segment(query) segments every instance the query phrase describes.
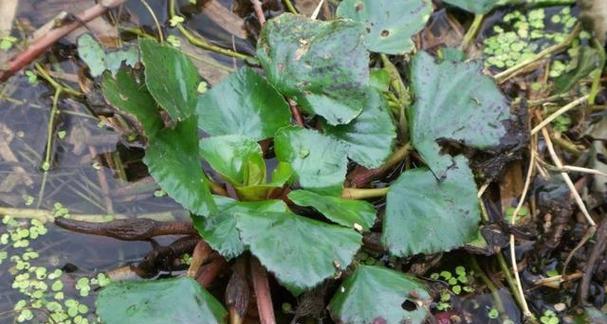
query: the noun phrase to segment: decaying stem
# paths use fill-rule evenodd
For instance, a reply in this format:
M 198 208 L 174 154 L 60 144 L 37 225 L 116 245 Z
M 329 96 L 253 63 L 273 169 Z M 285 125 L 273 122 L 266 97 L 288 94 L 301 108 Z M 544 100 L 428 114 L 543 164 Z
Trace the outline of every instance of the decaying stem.
M 273 308 L 267 273 L 265 269 L 255 257 L 251 257 L 251 270 L 254 290 L 255 292 L 260 322 L 263 324 L 276 324 Z

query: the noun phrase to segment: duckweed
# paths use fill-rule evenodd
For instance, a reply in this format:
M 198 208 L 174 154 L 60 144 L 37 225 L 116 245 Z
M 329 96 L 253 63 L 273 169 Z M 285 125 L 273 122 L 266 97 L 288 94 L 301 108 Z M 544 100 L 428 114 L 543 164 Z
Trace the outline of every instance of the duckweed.
M 493 35 L 485 39 L 483 52 L 485 57 L 485 67 L 504 70 L 530 58 L 547 47 L 563 42 L 576 24 L 577 18 L 571 15 L 571 7 L 565 7 L 556 13 L 548 15 L 543 8 L 529 10 L 526 14 L 520 11 L 513 11 L 503 16 L 503 24 L 493 26 Z M 554 60 L 550 66 L 549 77 L 556 78 L 571 68 L 566 62 L 559 60 Z M 578 40 L 568 53 L 572 59 L 577 53 L 576 48 L 580 46 Z

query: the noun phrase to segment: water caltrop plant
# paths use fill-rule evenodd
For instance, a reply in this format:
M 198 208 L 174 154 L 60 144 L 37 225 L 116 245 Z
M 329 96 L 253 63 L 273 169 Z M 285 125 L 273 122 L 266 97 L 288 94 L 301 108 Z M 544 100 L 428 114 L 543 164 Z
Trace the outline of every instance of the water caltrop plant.
M 506 131 L 503 124 L 510 119 L 508 103 L 491 78 L 481 74 L 481 63 L 437 59 L 423 51 L 415 53 L 410 37 L 424 27 L 432 8 L 429 0 L 408 0 L 406 7 L 391 1 L 343 1 L 337 11 L 339 18 L 324 22 L 286 13 L 268 21 L 263 28 L 257 45 L 257 66 L 243 67 L 201 95 L 197 90 L 202 79 L 187 56 L 172 46 L 147 39 L 139 39 L 140 66 L 103 74 L 102 87 L 106 101 L 136 122 L 147 145 L 144 162 L 163 191 L 191 212 L 192 221 L 203 240 L 229 261 L 249 252 L 295 297 L 330 279 L 342 280 L 329 305 L 330 314 L 337 322 L 421 322 L 429 313 L 430 296 L 423 282 L 409 275 L 380 266 L 358 265 L 352 261 L 362 245 L 363 234 L 376 225 L 378 211 L 374 205 L 353 195 L 343 184 L 353 163 L 369 169 L 384 166 L 395 152 L 416 150 L 423 164 L 403 172 L 388 188 L 375 189 L 386 195 L 386 207 L 382 217 L 381 241 L 391 255 L 401 257 L 441 252 L 459 248 L 477 238 L 480 219 L 476 183 L 466 156 L 443 154 L 440 141 L 457 142 L 474 149 L 487 149 L 499 144 Z M 189 277 L 140 282 L 114 283 L 102 290 L 97 300 L 97 312 L 103 321 L 132 323 L 170 320 L 182 322 L 225 322 L 227 313 L 222 304 Z M 388 103 L 395 79 L 385 68 L 370 67 L 370 56 L 412 53 L 408 76 L 413 105 L 394 108 Z M 311 207 L 324 217 L 312 218 L 295 212 Z M 399 111 L 406 113 L 406 130 L 399 132 Z M 232 198 L 222 196 L 222 183 L 234 188 Z M 385 9 L 400 10 L 397 18 L 385 19 Z M 293 122 L 297 109 L 306 116 L 306 123 Z M 202 170 L 204 161 L 214 172 Z M 407 300 L 413 307 L 401 307 Z

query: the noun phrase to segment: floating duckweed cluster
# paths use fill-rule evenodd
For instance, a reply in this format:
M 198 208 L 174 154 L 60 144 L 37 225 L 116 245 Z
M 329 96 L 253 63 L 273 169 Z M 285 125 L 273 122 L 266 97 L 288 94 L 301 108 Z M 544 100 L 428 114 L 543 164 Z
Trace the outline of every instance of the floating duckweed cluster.
M 24 298 L 17 301 L 13 307 L 16 323 L 44 320 L 55 323 L 74 323 L 85 324 L 95 320 L 95 315 L 89 311 L 89 307 L 77 300 L 78 296 L 69 299 L 64 288 L 70 288 L 68 292 L 77 291 L 80 296 L 84 297 L 88 296 L 91 290 L 97 287 L 103 287 L 109 283 L 109 278 L 102 273 L 92 278 L 83 277 L 78 279 L 75 284 L 68 284 L 74 280 L 57 268 L 49 270 L 46 266 L 36 264 L 41 255 L 31 247 L 30 243 L 48 232 L 44 222 L 38 219 L 24 220 L 4 215 L 2 222 L 5 232 L 0 235 L 0 265 L 8 261 L 12 262 L 7 269 L 14 278 L 11 287 L 19 292 Z M 69 216 L 69 211 L 58 203 L 54 205 L 53 216 L 58 217 L 64 217 Z
M 452 294 L 460 295 L 463 292 L 470 293 L 474 291 L 474 289 L 470 284 L 474 275 L 473 271 L 467 272 L 465 266 L 457 266 L 454 273 L 447 271 L 443 271 L 439 273 L 432 273 L 430 277 L 433 280 L 440 280 L 448 283 L 449 287 L 441 290 L 440 295 L 440 300 L 436 306 L 437 310 L 442 311 L 449 309 L 451 306 L 450 302 Z
M 557 324 L 560 322 L 558 317 L 554 311 L 550 310 L 546 310 L 540 318 L 540 322 L 544 324 Z
M 494 35 L 485 39 L 483 52 L 486 57 L 485 64 L 487 68 L 507 69 L 531 57 L 547 47 L 563 42 L 571 31 L 577 22 L 577 18 L 572 15 L 570 7 L 564 7 L 559 11 L 548 16 L 545 9 L 541 8 L 531 10 L 525 14 L 519 11 L 510 12 L 504 16 L 502 25 L 493 26 Z M 556 78 L 566 71 L 568 66 L 564 61 L 554 60 L 551 65 L 549 74 L 551 78 Z M 576 55 L 578 46 L 574 45 L 569 53 L 570 57 Z

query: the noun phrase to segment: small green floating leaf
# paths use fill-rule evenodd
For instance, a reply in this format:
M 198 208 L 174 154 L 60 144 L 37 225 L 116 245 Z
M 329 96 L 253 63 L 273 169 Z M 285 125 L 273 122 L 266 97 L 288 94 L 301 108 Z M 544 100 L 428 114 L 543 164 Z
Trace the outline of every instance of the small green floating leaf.
M 364 44 L 365 31 L 362 24 L 348 20 L 317 21 L 302 16 L 285 13 L 276 18 L 269 20 L 262 30 L 258 45 L 258 57 L 269 79 L 280 92 L 291 97 L 306 111 L 322 116 L 332 125 L 347 124 L 360 114 L 366 101 L 366 91 L 369 81 L 369 56 Z
M 396 136 L 396 128 L 393 123 L 387 104 L 383 97 L 375 89 L 369 89 L 369 93 L 367 103 L 362 113 L 353 121 L 347 125 L 332 126 L 328 125 L 325 126 L 325 133 L 348 144 L 348 156 L 354 161 L 367 168 L 376 168 L 382 165 L 391 154 Z
M 210 293 L 203 289 L 199 283 L 188 277 L 147 281 L 113 282 L 100 291 L 96 301 L 97 313 L 103 322 L 108 324 L 119 323 L 147 324 L 158 323 L 226 323 L 227 312 L 218 300 L 213 297 Z
M 195 216 L 192 217 L 194 226 L 200 234 L 203 239 L 215 250 L 228 259 L 234 258 L 241 254 L 244 250 L 244 246 L 240 238 L 240 235 L 236 227 L 236 213 L 267 212 L 287 212 L 289 207 L 281 200 L 269 200 L 257 202 L 243 202 L 230 199 L 225 197 L 215 196 L 215 203 L 217 204 L 219 211 L 208 216 L 209 217 Z
M 223 176 L 225 180 L 236 187 L 254 185 L 265 183 L 266 166 L 261 148 L 258 143 L 251 139 L 240 135 L 227 135 L 207 138 L 200 141 L 200 151 L 202 156 L 211 166 L 216 171 Z
M 105 56 L 105 52 L 102 46 L 89 34 L 83 34 L 78 40 L 78 53 L 81 59 L 86 63 L 89 68 L 89 72 L 91 76 L 96 77 L 100 76 L 106 69 Z
M 272 137 L 279 128 L 289 125 L 291 116 L 289 106 L 282 96 L 270 85 L 266 79 L 259 75 L 250 68 L 241 68 L 237 73 L 232 74 L 225 80 L 198 98 L 196 109 L 198 116 L 199 127 L 210 135 L 226 135 L 237 134 L 250 137 L 255 140 L 260 140 Z
M 373 205 L 365 201 L 352 200 L 348 200 L 337 197 L 328 196 L 319 194 L 305 190 L 297 190 L 289 193 L 288 198 L 296 204 L 302 206 L 312 207 L 316 209 L 326 217 L 336 223 L 345 226 L 352 228 L 360 227 L 365 230 L 369 230 L 374 224 L 376 215 L 376 211 Z
M 500 0 L 443 0 L 445 2 L 458 7 L 472 13 L 479 14 L 484 14 L 490 11 L 499 4 Z
M 138 48 L 133 46 L 125 50 L 116 51 L 107 53 L 105 58 L 106 64 L 107 69 L 114 75 L 118 72 L 123 63 L 128 66 L 133 67 L 140 61 Z
M 208 215 L 216 209 L 209 187 L 208 180 L 202 170 L 199 155 L 198 139 L 195 116 L 181 122 L 173 129 L 164 129 L 158 132 L 153 141 L 150 142 L 143 161 L 147 166 L 151 175 L 158 183 L 163 190 L 176 201 L 193 213 L 199 215 Z
M 420 52 L 414 57 L 412 65 L 412 85 L 416 98 L 415 104 L 408 110 L 411 138 L 413 144 L 426 163 L 439 179 L 443 177 L 448 168 L 453 164 L 453 160 L 444 158 L 440 153 L 440 147 L 436 140 L 451 140 L 460 142 L 469 147 L 483 149 L 498 145 L 501 138 L 507 133 L 503 123 L 510 118 L 510 106 L 505 97 L 491 78 L 481 73 L 482 65 L 477 62 L 466 62 L 458 63 L 446 61 L 437 64 L 432 56 L 425 52 Z
M 446 251 L 459 247 L 474 239 L 477 232 L 480 220 L 480 214 L 477 197 L 477 191 L 473 175 L 467 164 L 467 160 L 462 155 L 452 159 L 454 163 L 447 171 L 445 177 L 440 182 L 428 168 L 419 168 L 404 172 L 390 187 L 387 197 L 386 213 L 383 224 L 382 243 L 387 247 L 391 254 L 398 256 L 409 256 L 420 253 L 428 254 Z
M 401 55 L 411 51 L 414 47 L 411 37 L 423 28 L 432 11 L 432 6 L 430 1 L 426 0 L 405 0 L 401 1 L 387 0 L 344 0 L 340 4 L 337 10 L 337 16 L 349 18 L 367 24 L 369 33 L 366 38 L 366 45 L 370 51 L 397 55 Z
M 161 107 L 166 110 L 173 120 L 183 120 L 190 116 L 196 107 L 197 97 L 197 89 L 200 79 L 196 68 L 186 55 L 173 47 L 161 44 L 153 40 L 142 38 L 139 42 L 142 62 L 145 67 L 145 81 L 149 91 Z
M 284 127 L 276 135 L 274 141 L 276 156 L 279 161 L 291 164 L 294 172 L 298 179 L 301 186 L 306 189 L 336 193 L 340 193 L 342 189 L 347 169 L 347 147 L 346 145 L 331 138 L 315 131 L 298 127 Z
M 331 225 L 287 212 L 250 212 L 238 214 L 237 226 L 240 232 L 242 240 L 267 269 L 275 274 L 276 278 L 282 283 L 293 293 L 297 295 L 306 290 L 314 287 L 325 279 L 335 275 L 347 267 L 360 247 L 362 239 L 361 235 L 353 230 L 336 225 Z
M 141 125 L 148 138 L 153 137 L 163 126 L 163 122 L 160 115 L 155 101 L 146 88 L 144 84 L 139 84 L 130 73 L 123 69 L 118 72 L 114 78 L 108 72 L 104 75 L 102 83 L 102 91 L 107 101 L 114 107 L 123 112 L 134 116 Z
M 328 307 L 332 317 L 338 323 L 423 323 L 429 313 L 425 305 L 429 304 L 432 299 L 423 284 L 415 278 L 383 267 L 360 265 L 353 274 L 346 279 L 333 297 Z

